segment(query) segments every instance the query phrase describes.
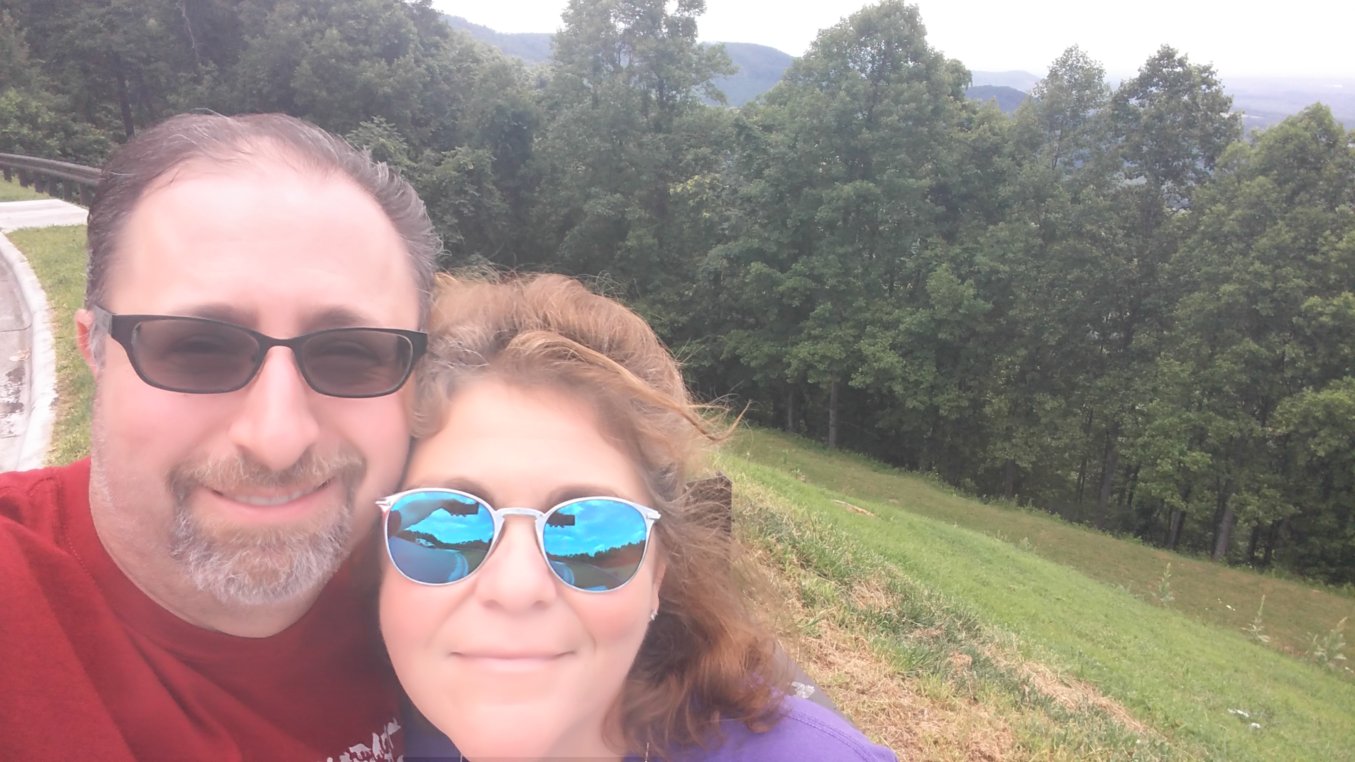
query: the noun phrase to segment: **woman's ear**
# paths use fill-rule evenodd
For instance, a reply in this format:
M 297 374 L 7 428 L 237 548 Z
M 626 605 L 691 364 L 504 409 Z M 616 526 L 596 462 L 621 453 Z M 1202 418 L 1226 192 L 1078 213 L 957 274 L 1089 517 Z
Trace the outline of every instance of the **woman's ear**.
M 651 611 L 656 617 L 661 605 L 660 592 L 667 565 L 666 560 L 661 554 L 657 554 L 651 592 Z M 651 616 L 651 621 L 655 617 Z

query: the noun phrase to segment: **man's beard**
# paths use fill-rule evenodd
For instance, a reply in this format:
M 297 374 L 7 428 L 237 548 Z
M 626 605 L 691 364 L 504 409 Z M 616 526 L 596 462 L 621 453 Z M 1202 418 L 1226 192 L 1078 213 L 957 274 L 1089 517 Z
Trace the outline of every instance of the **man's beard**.
M 174 503 L 174 518 L 170 530 L 170 556 L 177 560 L 194 586 L 226 604 L 260 605 L 279 603 L 310 593 L 323 586 L 345 560 L 353 527 L 356 491 L 365 473 L 365 460 L 353 450 L 347 449 L 323 460 L 309 451 L 293 466 L 278 473 L 245 458 L 179 465 L 170 472 L 167 483 Z M 342 501 L 301 526 L 244 527 L 208 521 L 194 513 L 189 501 L 198 489 L 227 494 L 259 487 L 277 490 L 315 487 L 331 481 L 341 489 Z

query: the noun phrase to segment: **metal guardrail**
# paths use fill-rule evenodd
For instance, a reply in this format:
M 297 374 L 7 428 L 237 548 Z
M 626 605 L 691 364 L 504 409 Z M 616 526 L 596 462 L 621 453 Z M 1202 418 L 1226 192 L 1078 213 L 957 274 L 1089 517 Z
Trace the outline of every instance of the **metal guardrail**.
M 69 201 L 76 202 L 88 207 L 100 175 L 99 169 L 53 160 L 14 154 L 0 153 L 0 171 L 7 182 L 16 178 L 23 187 L 30 187 L 39 192 Z

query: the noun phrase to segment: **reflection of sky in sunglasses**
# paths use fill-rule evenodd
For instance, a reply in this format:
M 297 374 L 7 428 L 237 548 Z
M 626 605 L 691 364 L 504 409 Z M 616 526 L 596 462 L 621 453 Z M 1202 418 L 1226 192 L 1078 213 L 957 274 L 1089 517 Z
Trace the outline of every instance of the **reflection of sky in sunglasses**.
M 644 541 L 645 520 L 641 515 L 627 504 L 606 500 L 574 504 L 572 513 L 575 523 L 571 526 L 546 525 L 547 544 L 552 555 L 567 556 L 595 554 Z M 474 515 L 456 515 L 440 507 L 421 521 L 405 528 L 434 535 L 449 545 L 489 541 L 485 534 L 490 525 L 487 518 L 478 518 Z M 445 504 L 465 501 L 451 496 L 437 498 L 438 503 Z

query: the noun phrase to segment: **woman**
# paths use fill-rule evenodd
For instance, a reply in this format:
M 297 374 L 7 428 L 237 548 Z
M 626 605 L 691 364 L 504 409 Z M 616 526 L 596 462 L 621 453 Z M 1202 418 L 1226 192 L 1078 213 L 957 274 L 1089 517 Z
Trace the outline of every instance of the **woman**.
M 529 276 L 496 283 L 443 281 L 431 329 L 430 359 L 421 377 L 415 424 L 419 434 L 406 477 L 407 491 L 383 500 L 387 557 L 380 598 L 381 628 L 398 677 L 421 717 L 407 724 L 407 757 L 449 756 L 453 759 L 895 760 L 828 710 L 781 692 L 770 639 L 748 619 L 730 570 L 730 542 L 723 517 L 686 494 L 706 446 L 723 435 L 690 401 L 677 365 L 642 318 L 563 276 Z

